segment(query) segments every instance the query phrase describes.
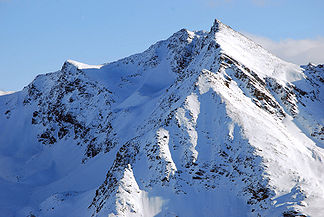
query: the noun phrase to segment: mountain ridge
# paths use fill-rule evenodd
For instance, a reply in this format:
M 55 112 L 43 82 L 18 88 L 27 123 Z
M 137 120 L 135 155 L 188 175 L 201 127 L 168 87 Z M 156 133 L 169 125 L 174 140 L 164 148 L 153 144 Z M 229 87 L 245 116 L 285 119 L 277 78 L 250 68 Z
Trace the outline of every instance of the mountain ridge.
M 3 207 L 5 214 L 20 216 L 34 215 L 38 216 L 56 216 L 69 214 L 76 216 L 149 216 L 196 215 L 213 216 L 270 216 L 320 216 L 324 199 L 323 192 L 323 114 L 321 110 L 323 99 L 323 65 L 299 67 L 281 60 L 216 19 L 209 32 L 181 30 L 165 40 L 158 42 L 143 52 L 108 64 L 93 66 L 67 60 L 60 71 L 39 76 L 20 92 L 0 97 L 0 121 L 4 123 L 0 129 L 0 156 L 4 166 L 0 186 L 11 186 L 4 195 L 17 191 L 24 200 L 12 208 Z M 31 196 L 24 191 L 18 189 L 24 185 Z M 93 176 L 86 177 L 85 170 Z M 14 135 L 21 134 L 21 139 Z

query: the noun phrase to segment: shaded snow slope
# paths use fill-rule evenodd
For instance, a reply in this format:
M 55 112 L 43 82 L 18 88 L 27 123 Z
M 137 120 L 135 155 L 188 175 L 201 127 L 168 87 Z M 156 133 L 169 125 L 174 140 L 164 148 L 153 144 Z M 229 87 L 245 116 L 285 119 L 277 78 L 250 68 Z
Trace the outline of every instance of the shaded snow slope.
M 165 40 L 158 42 L 142 53 L 134 55 L 112 63 L 94 66 L 68 60 L 59 71 L 37 76 L 33 82 L 21 91 L 0 97 L 0 216 L 211 216 L 323 216 L 324 192 L 324 162 L 323 94 L 324 70 L 323 65 L 309 65 L 300 67 L 277 58 L 249 39 L 216 20 L 209 32 L 181 30 Z

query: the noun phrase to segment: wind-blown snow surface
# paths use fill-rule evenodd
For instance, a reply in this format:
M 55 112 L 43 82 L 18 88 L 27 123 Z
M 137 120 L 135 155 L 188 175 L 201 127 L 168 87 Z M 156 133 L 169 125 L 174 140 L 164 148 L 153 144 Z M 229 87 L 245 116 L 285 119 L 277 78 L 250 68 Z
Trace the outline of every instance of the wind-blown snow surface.
M 209 32 L 181 30 L 166 40 L 157 43 L 144 52 L 109 64 L 93 66 L 70 60 L 65 62 L 60 71 L 37 76 L 35 80 L 21 91 L 0 97 L 0 216 L 212 216 L 324 216 L 324 162 L 323 93 L 324 67 L 311 65 L 301 67 L 282 61 L 239 33 L 216 20 Z

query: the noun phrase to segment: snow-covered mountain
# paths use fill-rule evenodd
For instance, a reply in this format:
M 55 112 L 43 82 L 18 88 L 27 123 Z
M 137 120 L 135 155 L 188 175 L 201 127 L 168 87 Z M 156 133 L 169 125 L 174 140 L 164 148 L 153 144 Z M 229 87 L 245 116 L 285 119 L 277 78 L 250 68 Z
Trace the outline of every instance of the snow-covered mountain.
M 68 60 L 59 71 L 37 76 L 34 81 L 21 91 L 0 96 L 0 216 L 194 216 L 324 216 L 324 99 L 323 95 L 324 65 L 309 65 L 300 67 L 277 58 L 257 44 L 216 19 L 210 32 L 181 30 L 170 37 L 153 45 L 144 52 L 107 64 L 94 66 Z

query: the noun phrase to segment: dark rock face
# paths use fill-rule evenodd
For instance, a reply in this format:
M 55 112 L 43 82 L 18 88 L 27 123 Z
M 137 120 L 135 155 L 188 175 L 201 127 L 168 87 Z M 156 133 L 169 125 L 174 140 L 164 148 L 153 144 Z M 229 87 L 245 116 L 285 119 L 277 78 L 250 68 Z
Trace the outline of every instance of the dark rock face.
M 38 135 L 38 141 L 46 145 L 52 145 L 61 140 L 73 139 L 79 145 L 86 147 L 85 154 L 85 158 L 95 156 L 102 151 L 107 152 L 116 145 L 113 135 L 113 130 L 110 123 L 112 114 L 110 110 L 110 105 L 114 102 L 111 91 L 95 82 L 88 79 L 84 73 L 67 61 L 63 66 L 60 72 L 40 76 L 32 83 L 26 87 L 27 94 L 23 102 L 25 106 L 36 106 L 36 110 L 33 113 L 31 123 L 36 126 L 40 126 L 42 130 Z M 52 85 L 48 87 L 45 85 L 50 82 Z M 91 114 L 91 120 L 89 117 Z

